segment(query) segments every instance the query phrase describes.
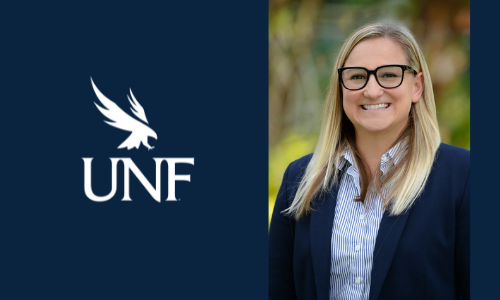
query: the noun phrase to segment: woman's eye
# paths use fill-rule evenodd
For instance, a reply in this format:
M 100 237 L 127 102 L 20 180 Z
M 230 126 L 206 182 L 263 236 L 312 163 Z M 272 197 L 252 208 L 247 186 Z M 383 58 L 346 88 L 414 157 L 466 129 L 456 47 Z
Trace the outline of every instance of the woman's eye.
M 364 80 L 365 78 L 365 76 L 361 75 L 352 75 L 350 78 L 350 80 Z
M 383 74 L 381 74 L 383 75 L 379 77 L 383 78 L 391 78 L 398 77 L 397 74 L 393 73 L 385 73 Z

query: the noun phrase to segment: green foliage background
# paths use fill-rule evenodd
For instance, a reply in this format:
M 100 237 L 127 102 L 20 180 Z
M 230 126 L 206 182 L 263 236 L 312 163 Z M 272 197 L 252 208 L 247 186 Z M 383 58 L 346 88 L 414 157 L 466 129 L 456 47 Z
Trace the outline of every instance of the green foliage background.
M 332 0 L 328 1 L 316 0 L 271 0 L 269 4 L 269 222 L 271 217 L 277 193 L 285 170 L 289 163 L 313 151 L 316 144 L 321 120 L 323 103 L 335 58 L 343 42 L 353 30 L 366 23 L 386 19 L 402 21 L 414 32 L 426 58 L 431 73 L 442 141 L 457 146 L 470 150 L 470 2 L 461 0 L 419 0 L 380 0 L 370 1 L 362 0 L 350 1 Z

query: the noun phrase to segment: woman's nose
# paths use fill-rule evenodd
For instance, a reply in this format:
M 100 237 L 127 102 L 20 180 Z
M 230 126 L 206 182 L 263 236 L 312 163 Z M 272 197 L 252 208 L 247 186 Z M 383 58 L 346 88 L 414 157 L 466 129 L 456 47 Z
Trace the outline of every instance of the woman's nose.
M 370 74 L 370 76 L 366 85 L 363 90 L 364 90 L 363 93 L 365 97 L 372 99 L 376 99 L 382 95 L 383 93 L 383 89 L 378 83 L 376 79 L 374 74 Z

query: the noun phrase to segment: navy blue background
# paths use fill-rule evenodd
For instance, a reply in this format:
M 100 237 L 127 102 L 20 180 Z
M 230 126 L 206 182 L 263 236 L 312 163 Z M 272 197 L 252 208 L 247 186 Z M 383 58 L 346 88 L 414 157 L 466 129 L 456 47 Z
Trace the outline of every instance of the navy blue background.
M 267 2 L 175 2 L 159 5 L 114 3 L 49 4 L 45 3 L 4 6 L 2 10 L 2 54 L 3 193 L 0 210 L 2 260 L 0 297 L 8 299 L 48 298 L 53 299 L 263 299 L 267 298 L 267 155 L 268 93 Z M 123 164 L 118 164 L 118 186 L 116 196 L 107 202 L 95 203 L 84 195 L 84 166 L 82 157 L 95 157 L 92 165 L 94 193 L 106 195 L 111 189 L 111 157 L 130 157 L 151 183 L 155 184 L 155 157 L 194 157 L 195 165 L 178 165 L 176 174 L 191 174 L 191 182 L 177 182 L 176 189 L 177 202 L 167 202 L 167 162 L 162 167 L 162 203 L 156 202 L 132 174 L 130 191 L 133 201 L 123 202 Z M 98 101 L 89 81 L 91 76 L 101 92 L 130 114 L 127 92 L 131 89 L 145 110 L 150 126 L 158 134 L 158 140 L 148 139 L 154 150 L 148 151 L 142 144 L 139 150 L 116 149 L 130 134 L 103 123 L 105 119 L 93 104 Z
M 474 2 L 471 6 L 471 17 L 472 21 L 471 40 L 471 115 L 472 122 L 471 131 L 472 140 L 471 155 L 471 275 L 471 299 L 498 299 L 499 291 L 498 282 L 500 267 L 500 257 L 497 250 L 500 246 L 498 235 L 499 227 L 500 198 L 497 193 L 500 164 L 498 153 L 500 146 L 498 135 L 499 121 L 498 102 L 500 98 L 498 94 L 498 76 L 496 71 L 490 72 L 497 66 L 499 43 L 497 36 L 499 3 L 491 1 L 481 2 Z M 485 74 L 493 75 L 484 77 Z
M 2 198 L 0 202 L 2 298 L 28 299 L 46 297 L 53 299 L 129 299 L 146 298 L 193 299 L 212 296 L 218 299 L 266 299 L 267 292 L 267 2 L 172 2 L 164 5 L 84 2 L 79 4 L 24 3 L 17 5 L 3 5 L 0 11 L 1 36 L 2 160 Z M 495 295 L 500 261 L 496 252 L 500 203 L 496 192 L 499 164 L 497 158 L 498 96 L 494 87 L 497 52 L 496 25 L 498 6 L 491 1 L 472 4 L 472 139 L 472 266 L 471 287 L 472 299 L 485 299 Z M 110 191 L 110 157 L 131 157 L 150 181 L 154 182 L 154 157 L 177 157 L 195 157 L 195 165 L 179 169 L 178 173 L 191 174 L 191 182 L 178 182 L 176 195 L 182 201 L 157 203 L 131 175 L 131 202 L 122 202 L 123 184 L 119 179 L 116 197 L 98 204 L 87 199 L 83 190 L 83 157 L 94 157 L 96 176 L 102 176 L 102 186 L 95 186 L 96 193 Z M 155 150 L 117 150 L 117 146 L 127 137 L 127 133 L 106 125 L 93 103 L 96 99 L 90 84 L 90 75 L 105 95 L 128 111 L 126 95 L 130 87 L 144 108 L 151 125 L 158 135 L 158 141 L 149 139 Z M 166 180 L 166 166 L 164 162 L 163 175 Z

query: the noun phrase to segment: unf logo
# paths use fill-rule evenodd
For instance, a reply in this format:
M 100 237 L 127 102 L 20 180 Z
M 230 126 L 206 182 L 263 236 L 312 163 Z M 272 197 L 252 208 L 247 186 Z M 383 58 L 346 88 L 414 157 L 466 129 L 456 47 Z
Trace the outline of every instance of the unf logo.
M 123 162 L 124 168 L 124 194 L 123 201 L 131 201 L 130 194 L 129 178 L 131 170 L 141 183 L 156 201 L 161 202 L 161 165 L 164 160 L 167 161 L 168 167 L 168 196 L 166 201 L 176 201 L 175 192 L 175 181 L 186 181 L 190 182 L 190 175 L 179 175 L 175 174 L 175 168 L 176 164 L 183 163 L 194 165 L 194 158 L 154 158 L 156 165 L 156 187 L 155 189 L 130 158 L 111 158 L 112 170 L 112 183 L 111 192 L 105 196 L 98 196 L 93 193 L 91 185 L 92 180 L 91 175 L 92 174 L 91 169 L 92 158 L 83 158 L 85 168 L 84 173 L 84 185 L 85 193 L 89 199 L 97 202 L 101 202 L 109 200 L 115 195 L 117 187 L 117 165 L 120 160 Z
M 161 203 L 161 165 L 164 160 L 168 165 L 168 196 L 166 201 L 177 201 L 175 194 L 175 185 L 176 181 L 191 181 L 190 175 L 176 175 L 175 170 L 176 164 L 184 163 L 194 165 L 194 158 L 153 158 L 156 165 L 156 187 L 155 189 L 135 164 L 131 158 L 110 158 L 111 162 L 112 184 L 111 191 L 108 195 L 102 196 L 95 195 L 92 189 L 92 157 L 84 158 L 84 190 L 87 197 L 92 200 L 98 202 L 103 202 L 109 200 L 115 195 L 117 187 L 117 166 L 119 161 L 123 161 L 124 171 L 124 196 L 122 201 L 131 201 L 130 194 L 130 172 L 132 172 L 155 200 Z M 91 79 L 92 86 L 98 98 L 105 108 L 94 103 L 100 112 L 111 121 L 105 121 L 107 124 L 132 133 L 122 144 L 118 145 L 118 149 L 125 148 L 128 150 L 135 148 L 139 148 L 142 143 L 149 150 L 155 149 L 148 144 L 148 136 L 157 139 L 157 134 L 149 127 L 145 112 L 130 90 L 132 100 L 127 96 L 130 102 L 132 111 L 141 121 L 134 118 L 123 111 L 117 105 L 102 94 Z

